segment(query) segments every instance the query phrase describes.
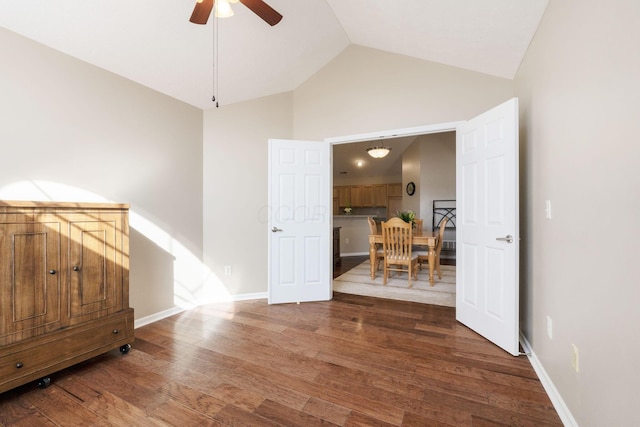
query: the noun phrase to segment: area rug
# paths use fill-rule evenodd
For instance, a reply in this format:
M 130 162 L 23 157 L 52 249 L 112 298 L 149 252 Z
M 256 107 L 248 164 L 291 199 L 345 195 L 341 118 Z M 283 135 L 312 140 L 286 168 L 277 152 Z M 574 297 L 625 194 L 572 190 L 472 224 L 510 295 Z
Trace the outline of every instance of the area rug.
M 433 288 L 429 284 L 428 276 L 429 272 L 428 266 L 423 266 L 421 271 L 418 271 L 418 281 L 412 281 L 412 288 L 408 287 L 407 273 L 393 272 L 386 285 L 383 285 L 382 268 L 376 274 L 375 280 L 370 278 L 370 261 L 366 261 L 334 279 L 333 284 L 333 290 L 337 292 L 360 295 L 424 303 L 451 307 L 455 307 L 456 273 L 456 266 L 441 265 L 442 279 L 438 279 L 437 272 L 434 272 L 435 282 Z

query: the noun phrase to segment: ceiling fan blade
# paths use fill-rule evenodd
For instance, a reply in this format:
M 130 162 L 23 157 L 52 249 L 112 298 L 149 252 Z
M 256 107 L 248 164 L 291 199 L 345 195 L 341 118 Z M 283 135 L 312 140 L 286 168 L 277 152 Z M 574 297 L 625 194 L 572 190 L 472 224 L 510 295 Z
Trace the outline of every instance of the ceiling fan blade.
M 208 19 L 212 12 L 215 0 L 204 0 L 201 2 L 196 2 L 195 6 L 189 21 L 193 23 L 203 25 L 207 23 Z
M 272 8 L 262 0 L 240 0 L 241 4 L 242 3 L 270 25 L 273 26 L 280 22 L 282 15 Z

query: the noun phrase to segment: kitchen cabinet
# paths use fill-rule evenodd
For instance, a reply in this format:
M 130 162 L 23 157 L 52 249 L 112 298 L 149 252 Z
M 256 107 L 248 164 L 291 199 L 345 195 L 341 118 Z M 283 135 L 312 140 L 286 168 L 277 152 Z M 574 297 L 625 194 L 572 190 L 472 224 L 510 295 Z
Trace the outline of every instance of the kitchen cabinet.
M 378 184 L 372 186 L 372 196 L 373 198 L 372 205 L 376 207 L 387 207 L 387 184 Z
M 402 197 L 402 183 L 394 183 L 392 184 L 388 184 L 388 197 Z
M 351 186 L 351 199 L 352 207 L 369 207 L 373 206 L 373 190 L 372 186 L 368 185 L 362 185 L 360 186 Z
M 336 186 L 333 190 L 333 195 L 334 213 L 339 212 L 345 207 L 349 206 L 353 208 L 370 207 L 388 207 L 389 197 L 398 197 L 402 198 L 402 183 L 394 183 L 392 184 L 356 185 L 348 186 Z
M 337 186 L 339 187 L 334 187 L 337 189 L 338 203 L 339 208 L 343 208 L 348 206 L 352 206 L 351 201 L 351 187 L 349 186 Z

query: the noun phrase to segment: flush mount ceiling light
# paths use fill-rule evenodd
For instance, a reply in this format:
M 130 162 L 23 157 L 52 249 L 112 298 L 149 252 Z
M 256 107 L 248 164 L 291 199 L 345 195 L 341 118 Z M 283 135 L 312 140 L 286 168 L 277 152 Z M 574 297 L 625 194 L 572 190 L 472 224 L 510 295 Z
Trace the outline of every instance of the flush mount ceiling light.
M 369 148 L 366 150 L 369 155 L 374 158 L 382 158 L 388 155 L 391 149 L 391 148 L 381 146 L 377 147 L 373 147 Z

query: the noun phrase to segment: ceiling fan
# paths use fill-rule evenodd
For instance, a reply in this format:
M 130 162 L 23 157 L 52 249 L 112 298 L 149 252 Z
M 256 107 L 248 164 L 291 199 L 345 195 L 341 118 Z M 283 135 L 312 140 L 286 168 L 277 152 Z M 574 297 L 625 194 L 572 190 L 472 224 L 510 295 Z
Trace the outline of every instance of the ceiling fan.
M 282 19 L 282 15 L 272 8 L 262 0 L 238 0 L 242 3 L 270 25 L 273 26 L 277 24 Z M 214 6 L 215 0 L 200 0 L 196 2 L 192 15 L 190 18 L 190 22 L 203 25 L 206 24 Z

